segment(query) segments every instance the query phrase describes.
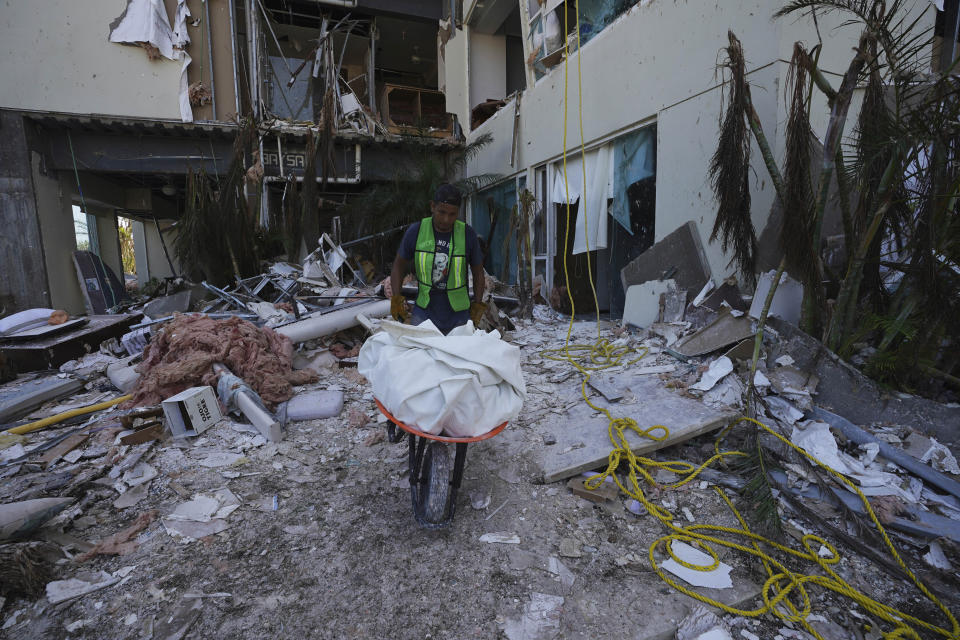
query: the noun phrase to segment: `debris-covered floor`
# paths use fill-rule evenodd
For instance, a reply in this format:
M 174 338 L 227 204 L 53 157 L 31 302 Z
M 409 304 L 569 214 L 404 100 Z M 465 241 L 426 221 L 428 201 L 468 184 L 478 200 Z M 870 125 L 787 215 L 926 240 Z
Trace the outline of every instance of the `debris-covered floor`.
M 740 638 L 807 638 L 802 627 L 767 614 L 753 618 L 713 609 L 719 619 L 667 584 L 651 566 L 650 546 L 670 531 L 644 507 L 609 483 L 591 492 L 576 485 L 579 473 L 544 484 L 545 475 L 564 475 L 556 460 L 586 455 L 593 443 L 584 432 L 607 425 L 580 397 L 580 377 L 544 350 L 562 345 L 568 324 L 544 307 L 536 307 L 536 321 L 521 321 L 505 338 L 521 347 L 528 397 L 520 417 L 498 437 L 471 445 L 453 526 L 440 532 L 421 529 L 413 519 L 407 475 L 407 443 L 390 444 L 369 386 L 356 369 L 331 359 L 316 382 L 294 389 L 298 395 L 317 389 L 344 392 L 342 413 L 326 419 L 289 422 L 281 442 L 268 442 L 252 426 L 228 417 L 197 437 L 121 445 L 121 425 L 90 433 L 70 449 L 29 455 L 31 448 L 78 428 L 60 425 L 17 438 L 4 434 L 1 502 L 67 496 L 71 503 L 23 542 L 5 544 L 3 573 L 14 576 L 18 558 L 49 574 L 32 575 L 37 594 L 6 597 L 1 632 L 11 638 L 327 637 L 332 638 L 696 638 L 716 627 Z M 716 430 L 736 414 L 739 395 L 723 388 L 740 384 L 733 373 L 705 392 L 716 359 L 682 361 L 669 354 L 658 332 L 631 332 L 602 321 L 599 337 L 647 355 L 601 372 L 610 384 L 631 380 L 608 400 L 588 386 L 591 402 L 604 403 L 620 416 L 642 408 L 652 387 L 697 406 L 709 431 L 650 454 L 651 459 L 699 463 L 712 457 Z M 947 630 L 950 623 L 920 591 L 822 529 L 826 522 L 856 540 L 867 540 L 869 523 L 808 497 L 804 514 L 780 498 L 784 544 L 802 552 L 804 534 L 815 533 L 836 546 L 842 558 L 832 569 L 856 590 Z M 892 466 L 870 463 L 871 450 L 844 443 L 833 453 L 851 464 L 861 461 L 860 478 L 882 473 L 921 508 L 953 524 L 953 529 L 922 537 L 890 529 L 908 564 L 950 609 L 956 610 L 958 504 Z M 675 489 L 679 475 L 651 467 L 658 486 L 644 485 L 646 497 L 673 512 L 677 526 L 740 526 L 714 487 L 722 485 L 737 505 L 737 474 L 714 463 L 714 471 Z M 719 569 L 690 578 L 716 587 L 693 587 L 667 570 L 665 576 L 709 598 L 746 611 L 762 608 L 761 589 L 768 577 L 759 561 L 745 553 L 718 547 Z M 891 629 L 847 597 L 807 583 L 812 609 L 806 621 L 825 638 L 878 638 L 877 629 Z M 84 392 L 44 405 L 32 418 L 116 396 L 102 376 L 91 375 Z M 799 491 L 819 482 L 800 465 L 786 466 L 787 483 Z M 769 404 L 784 414 L 785 429 L 792 417 L 781 400 L 807 392 L 790 386 Z M 881 431 L 886 442 L 915 441 L 910 430 L 889 425 Z M 572 341 L 586 344 L 597 337 L 593 323 L 577 322 Z M 778 555 L 799 575 L 823 573 L 815 564 Z M 108 424 L 119 408 L 92 416 L 90 424 Z M 672 564 L 661 545 L 654 556 L 659 567 Z M 935 464 L 951 474 L 948 450 Z M 28 384 L 25 376 L 4 388 Z M 818 542 L 812 552 L 830 556 Z M 674 423 L 693 420 L 676 412 Z

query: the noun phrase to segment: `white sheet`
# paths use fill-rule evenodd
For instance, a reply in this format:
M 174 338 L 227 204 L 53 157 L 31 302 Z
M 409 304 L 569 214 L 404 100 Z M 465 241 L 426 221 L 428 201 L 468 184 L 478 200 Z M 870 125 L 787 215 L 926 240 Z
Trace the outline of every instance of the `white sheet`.
M 476 330 L 470 322 L 445 336 L 429 321 L 417 326 L 405 325 L 391 321 L 382 321 L 382 331 L 368 339 L 360 350 L 357 370 L 371 382 L 374 395 L 397 419 L 428 433 L 460 437 L 474 437 L 486 433 L 503 422 L 514 420 L 520 412 L 526 393 L 520 365 L 519 349 L 501 340 L 499 333 Z

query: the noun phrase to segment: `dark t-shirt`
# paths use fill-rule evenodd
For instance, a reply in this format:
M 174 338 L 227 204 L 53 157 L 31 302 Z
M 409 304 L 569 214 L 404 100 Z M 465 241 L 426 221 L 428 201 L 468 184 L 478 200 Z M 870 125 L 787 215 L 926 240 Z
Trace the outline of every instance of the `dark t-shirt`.
M 449 257 L 452 232 L 440 233 L 434 229 L 435 251 L 430 302 L 426 310 L 426 315 L 444 334 L 454 327 L 465 323 L 469 317 L 469 310 L 457 312 L 451 308 L 446 290 L 449 272 Z M 465 228 L 466 249 L 465 254 L 467 264 L 473 266 L 480 265 L 484 262 L 477 235 L 470 225 Z M 409 261 L 413 261 L 420 227 L 420 221 L 411 225 L 405 233 L 397 255 Z M 415 316 L 419 315 L 414 308 Z

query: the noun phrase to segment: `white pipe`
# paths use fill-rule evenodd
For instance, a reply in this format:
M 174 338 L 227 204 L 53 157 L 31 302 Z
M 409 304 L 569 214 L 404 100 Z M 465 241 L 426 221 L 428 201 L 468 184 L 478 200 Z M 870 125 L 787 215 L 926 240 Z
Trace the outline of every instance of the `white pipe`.
M 286 336 L 295 344 L 325 336 L 357 326 L 360 322 L 357 316 L 362 314 L 368 318 L 381 318 L 389 315 L 391 304 L 389 300 L 378 300 L 370 303 L 306 318 L 301 321 L 278 327 L 276 332 Z
M 242 391 L 236 394 L 236 402 L 239 409 L 257 430 L 270 442 L 279 442 L 282 438 L 282 432 L 280 423 L 269 413 L 265 411 L 248 395 Z

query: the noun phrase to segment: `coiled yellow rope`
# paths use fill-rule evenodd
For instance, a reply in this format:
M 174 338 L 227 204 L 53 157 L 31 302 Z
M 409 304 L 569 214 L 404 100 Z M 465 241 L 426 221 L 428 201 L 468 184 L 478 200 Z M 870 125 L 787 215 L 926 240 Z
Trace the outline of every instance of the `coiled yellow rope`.
M 608 433 L 612 446 L 606 469 L 586 480 L 587 488 L 596 488 L 610 476 L 620 490 L 640 503 L 671 532 L 650 544 L 649 553 L 650 564 L 662 580 L 680 592 L 704 603 L 738 616 L 755 617 L 770 614 L 782 620 L 799 624 L 818 640 L 824 639 L 806 620 L 813 610 L 808 586 L 815 585 L 854 601 L 870 614 L 892 626 L 892 630 L 882 632 L 883 639 L 892 640 L 904 638 L 920 640 L 918 628 L 944 637 L 960 640 L 960 625 L 954 615 L 911 571 L 897 551 L 866 497 L 849 479 L 811 456 L 778 433 L 757 420 L 743 416 L 723 430 L 715 444 L 715 454 L 701 465 L 680 461 L 662 462 L 634 454 L 624 435 L 628 430 L 657 441 L 667 440 L 670 431 L 664 424 L 643 428 L 631 417 L 615 417 L 605 408 L 592 404 L 585 388 L 592 373 L 624 364 L 631 365 L 643 358 L 647 351 L 616 345 L 599 338 L 599 308 L 590 265 L 586 215 L 583 210 L 584 232 L 587 237 L 588 271 L 597 316 L 597 339 L 594 344 L 570 344 L 576 309 L 571 289 L 566 250 L 563 255 L 563 267 L 571 314 L 563 348 L 542 351 L 545 358 L 569 362 L 582 375 L 581 392 L 586 404 L 608 418 Z M 923 595 L 935 604 L 949 622 L 949 628 L 930 623 L 870 598 L 846 582 L 832 569 L 841 559 L 835 547 L 821 537 L 809 534 L 800 539 L 805 551 L 798 551 L 752 532 L 723 490 L 714 487 L 740 523 L 740 528 L 705 524 L 677 525 L 669 510 L 648 500 L 641 486 L 640 479 L 653 486 L 657 485 L 650 470 L 665 469 L 682 476 L 680 480 L 665 487 L 676 488 L 691 482 L 708 466 L 727 457 L 746 456 L 742 451 L 720 451 L 721 440 L 741 422 L 750 423 L 772 435 L 822 469 L 858 495 L 892 557 Z M 763 564 L 768 576 L 762 590 L 763 606 L 751 610 L 737 609 L 703 595 L 681 584 L 666 574 L 656 559 L 660 549 L 683 566 L 708 572 L 720 565 L 714 546 L 726 547 L 754 556 Z M 567 203 L 564 247 L 569 246 L 570 208 L 566 162 L 567 148 L 569 43 L 565 50 L 564 71 L 563 171 Z M 677 557 L 671 547 L 672 541 L 682 541 L 699 548 L 712 558 L 710 566 L 695 566 Z M 824 575 L 804 574 L 791 569 L 771 554 L 773 550 L 799 561 L 812 562 Z M 584 192 L 587 184 L 585 173 L 580 52 L 577 61 L 581 160 Z M 626 483 L 614 472 L 626 462 Z M 576 0 L 576 36 L 579 47 L 579 4 Z M 820 557 L 821 546 L 829 551 L 829 555 Z M 580 204 L 585 203 L 585 193 L 581 194 Z M 570 33 L 565 16 L 565 33 Z M 632 353 L 638 356 L 624 362 Z

